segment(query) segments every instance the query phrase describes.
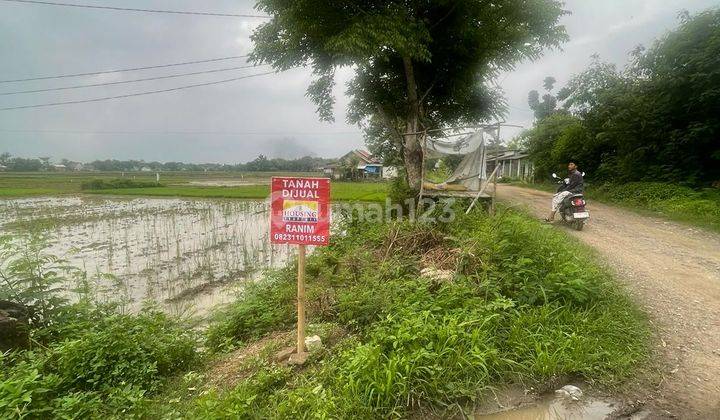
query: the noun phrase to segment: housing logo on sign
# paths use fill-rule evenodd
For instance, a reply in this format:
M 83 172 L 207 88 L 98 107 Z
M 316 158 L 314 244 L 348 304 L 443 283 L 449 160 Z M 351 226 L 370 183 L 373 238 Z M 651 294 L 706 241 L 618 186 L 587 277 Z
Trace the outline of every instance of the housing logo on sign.
M 330 179 L 324 178 L 273 177 L 271 185 L 271 230 L 270 238 L 272 243 L 283 244 L 314 245 L 328 245 L 330 234 Z
M 283 203 L 283 210 L 282 217 L 284 222 L 305 222 L 318 223 L 318 201 L 308 201 L 286 200 Z

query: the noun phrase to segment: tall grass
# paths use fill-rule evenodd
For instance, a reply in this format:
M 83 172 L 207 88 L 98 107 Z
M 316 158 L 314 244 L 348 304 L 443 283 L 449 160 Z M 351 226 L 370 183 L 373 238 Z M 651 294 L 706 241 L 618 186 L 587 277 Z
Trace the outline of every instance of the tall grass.
M 489 217 L 475 213 L 448 224 L 411 224 L 371 225 L 351 221 L 346 227 L 347 236 L 335 239 L 331 247 L 318 252 L 309 259 L 308 283 L 313 300 L 331 303 L 310 305 L 309 319 L 317 321 L 339 321 L 356 334 L 337 347 L 324 363 L 289 378 L 269 392 L 258 392 L 252 396 L 254 412 L 239 410 L 238 417 L 254 416 L 278 418 L 370 418 L 407 416 L 411 410 L 442 409 L 456 403 L 470 403 L 490 387 L 513 382 L 541 383 L 557 376 L 577 377 L 608 385 L 619 384 L 647 360 L 647 328 L 640 313 L 624 295 L 604 268 L 595 263 L 590 252 L 561 232 L 546 227 L 518 213 L 503 211 L 499 216 Z M 214 342 L 225 332 L 238 339 L 247 339 L 256 318 L 259 332 L 287 328 L 287 316 L 281 322 L 267 323 L 274 317 L 256 315 L 259 295 L 271 314 L 292 313 L 294 309 L 290 297 L 277 292 L 278 288 L 292 286 L 292 269 L 255 289 L 248 302 L 241 300 L 234 304 L 231 316 L 210 335 Z M 211 418 L 248 391 L 243 387 L 214 395 L 213 402 L 219 411 L 193 410 L 187 415 Z M 454 270 L 452 282 L 418 277 L 419 270 L 427 265 Z
M 620 185 L 612 184 L 607 184 L 596 187 L 591 190 L 593 196 L 600 200 L 619 204 L 626 207 L 655 212 L 668 218 L 720 231 L 720 189 L 715 188 L 700 190 L 694 190 L 688 187 L 673 184 L 649 182 L 633 182 Z

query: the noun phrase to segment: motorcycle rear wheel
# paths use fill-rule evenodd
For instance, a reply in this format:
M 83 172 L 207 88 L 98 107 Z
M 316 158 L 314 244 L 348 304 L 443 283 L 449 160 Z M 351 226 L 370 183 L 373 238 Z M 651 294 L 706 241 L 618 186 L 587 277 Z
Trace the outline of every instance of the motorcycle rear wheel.
M 580 231 L 583 229 L 584 225 L 584 221 L 582 220 L 577 220 L 572 223 L 574 229 L 578 231 Z

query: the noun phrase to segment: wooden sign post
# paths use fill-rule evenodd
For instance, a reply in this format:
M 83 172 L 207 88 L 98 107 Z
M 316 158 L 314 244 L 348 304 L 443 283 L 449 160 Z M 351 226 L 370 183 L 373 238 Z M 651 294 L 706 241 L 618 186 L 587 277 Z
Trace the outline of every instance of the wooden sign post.
M 297 308 L 298 314 L 297 337 L 297 355 L 305 354 L 305 275 L 306 245 L 323 246 L 329 243 L 330 231 L 330 179 L 324 178 L 273 177 L 271 192 L 271 243 L 282 244 L 298 244 Z
M 298 247 L 298 263 L 297 286 L 297 310 L 298 314 L 297 333 L 297 353 L 299 354 L 305 351 L 305 283 L 304 279 L 305 275 L 305 268 L 306 246 L 307 245 L 301 244 Z

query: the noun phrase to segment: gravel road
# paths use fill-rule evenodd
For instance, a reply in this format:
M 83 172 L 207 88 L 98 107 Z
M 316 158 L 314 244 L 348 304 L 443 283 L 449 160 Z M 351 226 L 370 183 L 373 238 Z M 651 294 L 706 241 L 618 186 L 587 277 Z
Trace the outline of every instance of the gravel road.
M 600 255 L 615 272 L 633 298 L 645 309 L 657 331 L 656 345 L 662 357 L 662 377 L 659 385 L 646 396 L 648 408 L 658 415 L 691 419 L 697 418 L 720 419 L 720 235 L 657 218 L 640 215 L 624 209 L 593 202 L 591 197 L 587 197 L 591 219 L 582 232 L 576 232 L 557 220 L 555 225 L 596 249 Z M 498 185 L 498 199 L 512 205 L 525 206 L 533 214 L 543 218 L 548 213 L 551 193 L 507 185 Z

